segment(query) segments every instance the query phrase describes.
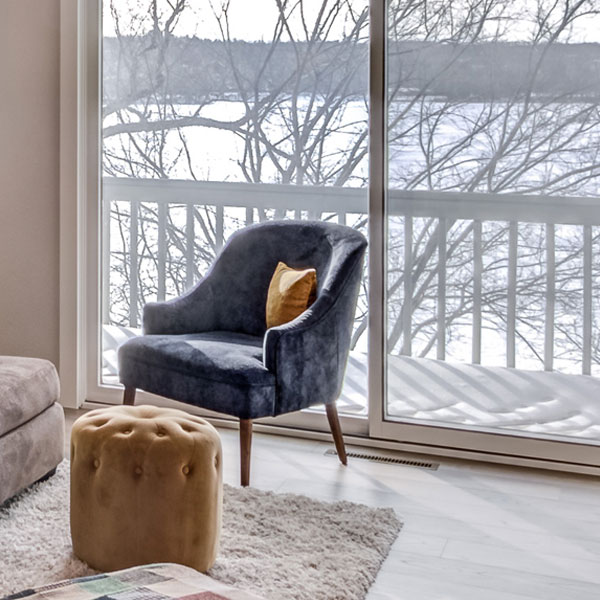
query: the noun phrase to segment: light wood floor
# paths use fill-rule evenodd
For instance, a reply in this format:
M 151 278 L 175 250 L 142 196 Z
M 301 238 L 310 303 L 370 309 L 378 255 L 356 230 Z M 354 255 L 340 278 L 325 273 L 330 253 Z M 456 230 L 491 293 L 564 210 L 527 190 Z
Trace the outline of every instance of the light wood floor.
M 348 467 L 342 467 L 336 459 L 323 453 L 333 445 L 270 435 L 254 434 L 251 483 L 258 488 L 280 492 L 300 493 L 323 500 L 343 499 L 375 506 L 392 506 L 405 524 L 368 596 L 369 600 L 597 600 L 600 596 L 600 479 L 445 459 L 439 459 L 440 468 L 436 471 L 350 459 Z M 236 430 L 220 429 L 224 450 L 224 479 L 234 486 L 239 482 L 238 439 Z M 67 421 L 70 425 L 79 413 L 67 410 Z

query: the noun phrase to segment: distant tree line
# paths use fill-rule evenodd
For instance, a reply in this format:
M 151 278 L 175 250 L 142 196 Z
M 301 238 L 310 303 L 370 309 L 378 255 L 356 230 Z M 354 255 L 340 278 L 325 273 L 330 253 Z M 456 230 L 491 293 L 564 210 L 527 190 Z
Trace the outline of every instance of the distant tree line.
M 249 88 L 260 82 L 259 93 L 269 93 L 275 88 L 280 88 L 282 93 L 314 93 L 315 89 L 324 92 L 343 84 L 347 94 L 364 95 L 368 61 L 355 61 L 357 51 L 367 52 L 366 44 L 362 42 L 344 46 L 335 41 L 323 43 L 319 55 L 320 64 L 313 63 L 300 80 L 288 78 L 296 67 L 296 53 L 309 42 L 279 42 L 276 47 L 267 42 L 217 41 L 173 36 L 166 47 L 163 41 L 159 53 L 152 33 L 142 37 L 104 38 L 104 81 L 105 97 L 113 99 L 127 91 L 139 94 L 140 90 L 161 90 L 171 102 L 192 103 L 206 100 L 207 95 L 236 95 L 240 89 L 240 81 L 230 66 L 234 62 Z M 398 41 L 388 46 L 390 88 L 396 88 L 395 98 L 414 95 L 414 90 L 426 90 L 429 95 L 452 100 L 493 101 L 512 97 L 535 82 L 532 93 L 542 97 L 557 96 L 570 101 L 595 99 L 600 95 L 600 44 L 528 44 L 491 41 L 475 43 Z M 350 75 L 346 69 L 330 69 L 333 56 L 340 62 L 354 61 L 356 67 Z M 163 61 L 168 63 L 168 81 L 148 80 L 148 73 L 160 75 L 164 70 Z M 533 79 L 532 69 L 538 69 Z

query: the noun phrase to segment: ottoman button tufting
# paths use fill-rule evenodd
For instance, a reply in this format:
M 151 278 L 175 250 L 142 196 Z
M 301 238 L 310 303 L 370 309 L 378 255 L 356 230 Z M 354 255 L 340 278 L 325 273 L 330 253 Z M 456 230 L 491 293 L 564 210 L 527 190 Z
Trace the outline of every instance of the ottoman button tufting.
M 71 496 L 71 532 L 74 554 L 98 571 L 111 571 L 151 563 L 179 563 L 205 572 L 215 563 L 221 527 L 222 497 L 221 442 L 218 434 L 212 425 L 182 411 L 141 405 L 114 407 L 92 411 L 79 418 L 72 427 Z

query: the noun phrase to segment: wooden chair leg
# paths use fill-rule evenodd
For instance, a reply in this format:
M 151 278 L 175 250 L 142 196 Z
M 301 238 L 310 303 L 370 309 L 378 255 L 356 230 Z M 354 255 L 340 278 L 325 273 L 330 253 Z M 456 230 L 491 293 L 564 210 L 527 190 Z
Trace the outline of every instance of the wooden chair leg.
M 341 428 L 335 402 L 326 405 L 326 411 L 328 420 L 333 437 L 337 453 L 341 463 L 347 466 L 347 457 Z
M 252 434 L 252 419 L 240 419 L 240 446 L 241 468 L 241 486 L 249 486 L 251 454 Z
M 136 388 L 134 387 L 125 387 L 123 397 L 123 405 L 129 405 L 133 406 L 135 402 Z

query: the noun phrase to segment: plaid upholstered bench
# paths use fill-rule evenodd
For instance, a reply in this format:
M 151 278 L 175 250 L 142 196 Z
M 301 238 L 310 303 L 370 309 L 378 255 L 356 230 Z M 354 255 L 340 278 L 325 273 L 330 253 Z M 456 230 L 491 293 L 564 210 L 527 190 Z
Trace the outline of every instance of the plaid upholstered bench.
M 214 600 L 263 600 L 259 596 L 230 587 L 185 566 L 169 563 L 163 563 L 136 567 L 119 571 L 67 580 L 33 589 L 26 590 L 7 596 L 0 600 L 16 600 L 20 599 L 35 600 Z

